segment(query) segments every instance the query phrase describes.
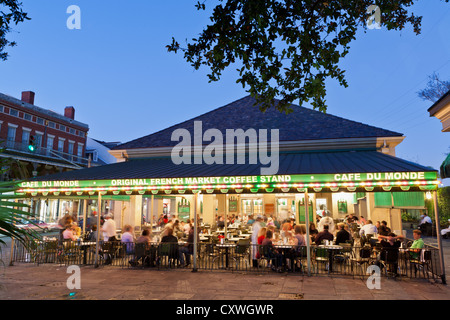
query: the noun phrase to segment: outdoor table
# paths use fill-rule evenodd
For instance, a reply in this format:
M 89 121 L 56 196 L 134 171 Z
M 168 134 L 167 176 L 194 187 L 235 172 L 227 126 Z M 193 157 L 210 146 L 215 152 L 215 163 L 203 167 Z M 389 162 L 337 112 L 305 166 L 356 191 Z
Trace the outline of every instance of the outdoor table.
M 342 246 L 336 245 L 319 245 L 320 248 L 324 248 L 328 250 L 329 260 L 329 270 L 330 274 L 332 272 L 333 260 L 333 256 L 335 251 L 338 250 L 342 250 L 343 248 Z
M 229 248 L 235 248 L 236 246 L 236 244 L 230 243 L 226 243 L 220 244 L 221 243 L 217 244 L 216 243 L 216 247 L 225 251 L 226 263 L 225 269 L 229 267 Z
M 286 243 L 288 244 L 286 244 L 282 242 L 278 242 L 273 244 L 274 248 L 275 248 L 281 252 L 283 256 L 283 261 L 285 265 L 286 263 L 286 258 L 289 252 L 293 249 L 295 245 L 293 244 Z
M 83 253 L 83 264 L 86 265 L 87 263 L 87 251 L 89 247 L 96 245 L 96 242 L 84 241 L 76 241 L 77 245 L 82 249 Z
M 251 234 L 240 234 L 239 236 L 244 238 L 247 239 L 251 237 Z

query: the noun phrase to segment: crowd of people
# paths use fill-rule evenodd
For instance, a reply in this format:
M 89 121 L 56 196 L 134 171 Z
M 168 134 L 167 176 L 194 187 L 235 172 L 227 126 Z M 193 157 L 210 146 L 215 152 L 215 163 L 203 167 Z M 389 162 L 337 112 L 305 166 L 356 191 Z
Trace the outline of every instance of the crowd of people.
M 255 249 L 259 246 L 265 248 L 265 254 L 269 256 L 271 260 L 275 261 L 275 266 L 285 265 L 284 257 L 274 246 L 274 242 L 281 242 L 288 243 L 294 246 L 298 252 L 293 252 L 294 256 L 300 253 L 300 248 L 307 245 L 306 237 L 309 232 L 310 244 L 317 245 L 328 244 L 340 245 L 344 243 L 349 243 L 353 244 L 356 238 L 360 241 L 358 245 L 370 244 L 370 240 L 379 242 L 383 248 L 391 248 L 395 254 L 404 238 L 403 235 L 395 235 L 387 225 L 387 221 L 378 221 L 374 224 L 372 220 L 350 214 L 341 222 L 337 222 L 324 210 L 315 222 L 310 222 L 308 230 L 306 224 L 296 224 L 295 219 L 288 218 L 281 222 L 271 216 L 250 216 L 231 215 L 225 219 L 222 215 L 217 218 L 216 227 L 222 230 L 225 226 L 252 226 L 251 242 L 252 246 L 251 255 L 255 268 L 262 253 Z M 194 233 L 192 220 L 181 221 L 175 217 L 170 219 L 162 214 L 156 223 L 162 228 L 158 236 L 152 237 L 152 228 L 143 228 L 142 233 L 136 238 L 133 225 L 124 225 L 119 241 L 116 232 L 117 228 L 111 212 L 100 217 L 100 231 L 102 236 L 100 240 L 113 242 L 118 241 L 124 244 L 128 254 L 132 254 L 136 244 L 164 243 L 171 244 L 177 244 L 176 251 L 171 253 L 172 258 L 178 261 L 179 265 L 185 267 L 190 265 L 193 253 Z M 67 214 L 60 220 L 61 234 L 61 240 L 77 240 L 82 236 L 80 227 L 74 217 Z M 84 239 L 96 241 L 97 232 L 97 217 L 95 214 L 86 222 L 87 232 Z M 425 246 L 421 236 L 421 230 L 414 230 L 414 242 L 411 247 L 412 257 Z M 135 257 L 129 263 L 135 265 L 141 257 Z M 392 256 L 385 259 L 391 260 Z M 199 233 L 203 231 L 200 227 Z M 180 244 L 181 239 L 185 240 Z

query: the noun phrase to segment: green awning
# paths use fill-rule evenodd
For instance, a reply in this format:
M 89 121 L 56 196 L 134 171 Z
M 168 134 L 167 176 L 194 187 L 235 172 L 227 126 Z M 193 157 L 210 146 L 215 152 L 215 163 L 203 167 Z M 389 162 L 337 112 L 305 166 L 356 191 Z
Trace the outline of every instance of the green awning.
M 446 178 L 450 178 L 450 153 L 449 153 L 446 158 L 442 164 L 440 168 L 440 174 L 442 179 Z

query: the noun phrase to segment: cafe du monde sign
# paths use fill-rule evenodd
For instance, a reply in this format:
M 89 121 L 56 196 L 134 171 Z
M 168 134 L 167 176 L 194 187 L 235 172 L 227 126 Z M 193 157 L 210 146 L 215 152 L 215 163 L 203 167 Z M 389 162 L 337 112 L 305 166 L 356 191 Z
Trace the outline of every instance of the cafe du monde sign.
M 280 184 L 298 184 L 321 183 L 371 182 L 392 181 L 400 181 L 413 183 L 433 180 L 437 180 L 437 172 L 386 172 L 384 173 L 350 173 L 306 175 L 281 175 L 241 176 L 211 177 L 154 178 L 138 179 L 88 180 L 58 181 L 30 181 L 21 183 L 20 187 L 25 189 L 30 188 L 86 188 L 90 187 L 94 188 L 103 187 L 183 187 L 187 188 L 195 186 L 216 185 L 237 185 L 245 187 L 245 185 L 265 184 L 269 186 L 274 186 Z

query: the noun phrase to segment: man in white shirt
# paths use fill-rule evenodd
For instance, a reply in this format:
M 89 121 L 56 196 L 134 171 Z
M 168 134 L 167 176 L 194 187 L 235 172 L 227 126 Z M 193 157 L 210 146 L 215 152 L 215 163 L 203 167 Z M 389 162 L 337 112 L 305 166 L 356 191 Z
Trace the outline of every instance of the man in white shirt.
M 377 233 L 377 229 L 375 225 L 373 225 L 371 220 L 367 220 L 366 224 L 360 228 L 360 234 L 361 236 L 366 235 L 372 234 L 372 235 Z
M 335 231 L 335 225 L 333 219 L 326 213 L 325 212 L 325 216 L 321 218 L 318 224 L 318 226 L 317 228 L 319 232 L 322 232 L 324 230 L 324 226 L 327 225 L 328 225 L 328 231 L 333 234 Z
M 252 225 L 252 235 L 251 237 L 252 251 L 253 267 L 258 267 L 257 258 L 258 247 L 258 243 L 257 240 L 259 231 L 261 228 L 261 224 L 262 218 L 261 216 L 257 216 L 256 220 Z
M 108 213 L 105 217 L 105 221 L 103 225 L 102 229 L 104 236 L 104 240 L 107 241 L 112 241 L 116 240 L 116 224 L 114 220 L 111 218 L 113 217 L 112 213 Z

